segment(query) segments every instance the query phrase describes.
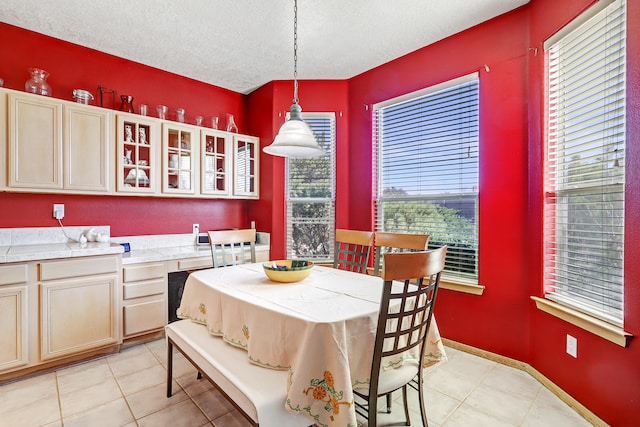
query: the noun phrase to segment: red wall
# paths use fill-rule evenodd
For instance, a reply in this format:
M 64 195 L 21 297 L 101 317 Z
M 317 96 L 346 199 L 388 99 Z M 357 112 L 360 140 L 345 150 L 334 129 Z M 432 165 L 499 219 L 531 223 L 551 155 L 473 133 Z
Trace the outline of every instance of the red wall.
M 539 311 L 531 303 L 529 309 L 531 314 L 530 343 L 531 350 L 530 363 L 537 369 L 607 422 L 613 426 L 638 426 L 637 410 L 640 406 L 640 343 L 635 337 L 625 349 L 603 339 Z M 637 142 L 640 130 L 640 2 L 627 0 L 627 130 L 625 220 L 625 331 L 637 336 L 640 332 L 640 267 L 636 261 L 639 253 L 640 225 L 640 195 L 637 184 L 640 170 L 640 147 Z M 529 136 L 530 182 L 529 191 L 530 203 L 528 235 L 531 246 L 529 253 L 529 286 L 533 295 L 541 295 L 542 271 L 542 229 L 541 225 L 542 205 L 542 149 L 544 130 L 543 110 L 541 105 L 544 64 L 543 55 L 531 58 L 529 70 L 530 112 L 529 117 L 530 125 Z M 530 6 L 530 45 L 541 50 L 543 41 L 590 5 L 591 1 L 561 2 L 550 0 L 537 0 Z M 565 354 L 566 337 L 567 333 L 578 339 L 578 359 Z
M 635 339 L 624 349 L 536 309 L 529 296 L 542 295 L 541 154 L 543 127 L 543 41 L 595 1 L 533 0 L 524 7 L 345 81 L 300 81 L 300 103 L 305 111 L 336 111 L 338 136 L 337 179 L 337 227 L 372 228 L 371 143 L 371 104 L 473 72 L 479 72 L 481 113 L 480 181 L 480 284 L 487 286 L 482 297 L 442 290 L 436 311 L 442 336 L 529 363 L 612 426 L 634 425 L 640 401 L 640 345 Z M 207 115 L 235 113 L 241 131 L 261 137 L 262 148 L 272 142 L 290 105 L 293 91 L 291 82 L 274 81 L 258 89 L 248 97 L 9 26 L 0 23 L 0 73 L 9 88 L 22 89 L 28 67 L 37 66 L 50 71 L 54 95 L 69 94 L 74 87 L 95 88 L 99 84 L 135 95 L 135 102 L 162 103 Z M 0 193 L 0 227 L 53 226 L 51 203 L 66 203 L 65 224 L 111 224 L 113 235 L 189 232 L 191 222 L 199 222 L 203 229 L 247 226 L 250 220 L 256 220 L 258 229 L 271 232 L 273 257 L 284 257 L 284 159 L 261 155 L 261 201 L 209 201 L 133 197 L 59 196 Z M 640 335 L 640 265 L 636 262 L 640 241 L 640 151 L 637 141 L 640 130 L 640 2 L 628 0 L 628 91 L 625 301 L 625 331 Z M 566 334 L 578 337 L 578 359 L 565 354 Z
M 528 328 L 528 296 L 526 262 L 527 178 L 526 90 L 527 36 L 527 9 L 521 9 L 410 54 L 351 79 L 350 86 L 352 149 L 360 154 L 349 164 L 353 175 L 371 175 L 371 161 L 365 162 L 361 158 L 371 159 L 371 108 L 366 112 L 364 105 L 369 105 L 477 71 L 480 81 L 480 145 L 479 282 L 487 287 L 483 297 L 442 291 L 439 297 L 437 310 L 438 322 L 443 336 L 520 360 L 527 360 L 529 355 Z M 371 186 L 358 180 L 358 185 L 351 188 L 351 200 L 358 206 L 370 206 Z M 366 225 L 360 215 L 352 215 L 352 224 Z
M 541 162 L 544 106 L 543 102 L 544 68 L 542 48 L 543 41 L 587 8 L 594 0 L 563 2 L 551 0 L 534 0 L 528 5 L 352 78 L 349 82 L 351 160 L 349 164 L 351 204 L 359 209 L 350 209 L 350 227 L 366 227 L 371 218 L 371 187 L 368 181 L 356 178 L 371 175 L 371 112 L 365 106 L 477 71 L 480 79 L 480 148 L 479 283 L 487 287 L 481 297 L 444 290 L 440 292 L 436 312 L 441 333 L 444 337 L 529 363 L 608 423 L 615 426 L 637 425 L 637 410 L 640 406 L 640 344 L 633 339 L 626 349 L 537 310 L 529 296 L 542 296 L 542 177 Z M 637 336 L 640 332 L 640 268 L 636 261 L 640 237 L 640 192 L 637 185 L 640 168 L 640 148 L 637 143 L 640 132 L 640 2 L 628 1 L 628 119 L 625 294 L 625 330 Z M 565 352 L 566 334 L 578 338 L 578 358 L 574 359 Z
M 72 100 L 72 89 L 81 88 L 91 91 L 95 98 L 94 105 L 99 105 L 97 89 L 99 85 L 117 90 L 118 94 L 134 95 L 134 106 L 144 103 L 149 104 L 149 115 L 156 116 L 155 105 L 166 104 L 172 113 L 178 106 L 186 109 L 187 122 L 193 123 L 196 115 L 221 117 L 221 126 L 226 126 L 226 113 L 233 113 L 240 132 L 248 133 L 244 110 L 246 97 L 237 93 L 80 46 L 5 24 L 0 22 L 0 76 L 5 80 L 4 87 L 24 91 L 24 84 L 29 78 L 28 67 L 43 68 L 51 74 L 47 81 L 52 85 L 53 97 Z M 199 223 L 202 230 L 250 226 L 247 211 L 253 201 L 195 200 L 169 198 L 39 195 L 0 193 L 0 227 L 56 226 L 57 222 L 52 217 L 52 203 L 65 203 L 64 225 L 110 225 L 112 236 L 142 234 L 191 233 L 191 224 Z M 121 106 L 118 100 L 114 108 Z

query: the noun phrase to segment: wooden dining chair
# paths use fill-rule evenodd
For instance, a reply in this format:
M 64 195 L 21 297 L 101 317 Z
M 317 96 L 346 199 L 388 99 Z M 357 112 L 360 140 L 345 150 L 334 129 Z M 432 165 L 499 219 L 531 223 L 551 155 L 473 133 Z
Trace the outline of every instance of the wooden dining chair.
M 386 253 L 396 253 L 403 252 L 426 251 L 430 235 L 426 234 L 392 233 L 388 232 L 375 232 L 374 239 L 374 263 L 372 268 L 368 268 L 368 272 L 376 276 L 380 275 L 382 270 L 383 256 Z
M 422 361 L 424 357 L 424 345 L 431 320 L 440 280 L 441 273 L 444 268 L 447 246 L 438 249 L 430 251 L 385 254 L 382 276 L 384 281 L 372 361 L 369 385 L 368 390 L 354 390 L 356 397 L 355 404 L 357 413 L 368 419 L 368 425 L 375 426 L 377 421 L 378 397 L 389 396 L 395 390 L 402 389 L 406 425 L 411 425 L 407 397 L 407 387 L 415 379 L 419 400 L 423 427 L 428 425 L 424 403 L 423 378 Z M 383 367 L 383 359 L 409 351 L 418 346 L 418 359 L 407 358 L 398 367 Z M 391 409 L 387 398 L 387 413 Z M 394 280 L 397 286 L 394 290 Z
M 208 231 L 209 243 L 210 243 L 214 268 L 234 265 L 243 264 L 249 260 L 253 263 L 256 262 L 255 244 L 256 240 L 256 229 L 240 229 L 238 230 L 230 230 Z
M 373 232 L 365 231 L 342 229 L 336 229 L 336 237 L 333 267 L 334 268 L 361 273 L 366 273 L 366 269 L 368 264 L 372 246 L 374 233 Z

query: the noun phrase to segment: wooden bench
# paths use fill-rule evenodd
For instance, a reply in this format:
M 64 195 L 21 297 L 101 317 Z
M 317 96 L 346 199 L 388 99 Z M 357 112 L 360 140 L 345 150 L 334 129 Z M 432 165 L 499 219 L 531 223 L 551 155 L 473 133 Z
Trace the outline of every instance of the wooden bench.
M 188 320 L 182 320 L 166 325 L 167 353 L 167 398 L 172 396 L 173 358 L 173 350 L 174 346 L 255 426 L 270 427 L 307 427 L 313 422 L 304 415 L 292 413 L 286 410 L 288 372 L 260 367 L 249 362 L 246 351 L 226 343 L 223 339 L 211 335 L 205 326 Z

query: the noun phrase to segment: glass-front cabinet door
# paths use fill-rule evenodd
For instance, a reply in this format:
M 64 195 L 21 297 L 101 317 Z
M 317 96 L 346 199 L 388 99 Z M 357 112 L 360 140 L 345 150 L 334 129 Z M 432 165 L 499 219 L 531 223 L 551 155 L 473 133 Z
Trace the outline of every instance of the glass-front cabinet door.
M 232 135 L 226 132 L 211 130 L 202 130 L 201 135 L 201 178 L 200 193 L 208 195 L 227 196 L 231 196 L 231 189 L 232 151 Z
M 166 122 L 162 124 L 163 158 L 163 187 L 162 191 L 165 193 L 194 194 L 195 190 L 195 156 L 199 143 L 199 134 L 198 129 L 192 126 L 175 124 Z
M 259 138 L 243 135 L 233 134 L 233 164 L 234 168 L 233 191 L 233 195 L 237 197 L 248 198 L 259 198 Z
M 117 161 L 118 165 L 117 176 L 118 191 L 136 193 L 155 193 L 157 189 L 157 174 L 159 170 L 156 161 L 156 151 L 160 141 L 158 130 L 158 123 L 153 119 L 146 119 L 142 116 L 120 113 L 117 117 L 117 135 L 116 139 L 118 156 Z

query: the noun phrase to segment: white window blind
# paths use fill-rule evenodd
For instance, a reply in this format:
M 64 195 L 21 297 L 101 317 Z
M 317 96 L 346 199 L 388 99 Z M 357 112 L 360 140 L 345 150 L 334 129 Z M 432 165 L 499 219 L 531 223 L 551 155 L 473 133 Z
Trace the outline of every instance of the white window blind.
M 615 1 L 545 47 L 547 71 L 547 135 L 545 171 L 545 296 L 619 326 L 623 326 L 623 304 L 625 136 L 625 1 Z
M 423 91 L 398 98 L 374 106 L 373 137 L 377 152 L 376 201 L 376 230 L 391 232 L 425 233 L 430 235 L 429 248 L 448 245 L 445 274 L 449 279 L 477 282 L 478 250 L 478 237 L 477 219 L 478 215 L 479 141 L 479 85 L 476 73 Z
M 318 142 L 327 151 L 324 156 L 313 158 L 287 158 L 287 181 L 286 186 L 287 208 L 287 257 L 291 259 L 306 259 L 316 261 L 332 261 L 334 246 L 335 212 L 335 154 L 336 122 L 334 113 L 302 113 L 302 117 L 310 127 Z

